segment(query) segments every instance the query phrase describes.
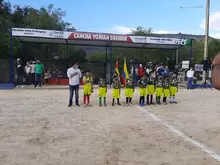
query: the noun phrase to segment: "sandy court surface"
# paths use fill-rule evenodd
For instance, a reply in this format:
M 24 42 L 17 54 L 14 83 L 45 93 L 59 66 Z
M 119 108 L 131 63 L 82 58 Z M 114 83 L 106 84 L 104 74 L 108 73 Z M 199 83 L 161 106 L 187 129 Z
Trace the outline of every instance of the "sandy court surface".
M 63 89 L 57 90 L 31 90 L 25 89 L 23 90 L 0 91 L 0 165 L 218 165 L 220 163 L 196 146 L 185 140 L 169 130 L 160 122 L 156 121 L 150 116 L 135 105 L 130 107 L 120 106 L 111 107 L 111 89 L 108 90 L 108 107 L 98 107 L 97 90 L 92 94 L 92 107 L 75 107 L 68 108 L 68 90 Z M 163 121 L 168 123 L 184 133 L 185 135 L 206 146 L 217 154 L 220 154 L 220 146 L 219 142 L 220 138 L 220 92 L 207 90 L 196 90 L 192 91 L 180 90 L 177 98 L 179 102 L 177 105 L 146 106 L 142 109 L 157 116 Z M 138 102 L 139 89 L 135 90 L 134 103 Z M 125 100 L 123 96 L 121 103 Z

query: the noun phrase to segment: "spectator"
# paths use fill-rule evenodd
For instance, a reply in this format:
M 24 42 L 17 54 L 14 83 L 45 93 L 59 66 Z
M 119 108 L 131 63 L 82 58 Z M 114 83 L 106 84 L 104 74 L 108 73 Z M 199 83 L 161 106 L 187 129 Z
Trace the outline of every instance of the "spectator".
M 22 66 L 22 62 L 20 58 L 18 58 L 17 61 L 17 78 L 18 82 L 16 83 L 18 83 L 18 87 L 20 87 L 23 83 L 23 77 L 24 73 L 23 75 L 24 71 Z
M 71 107 L 73 103 L 73 95 L 75 92 L 75 102 L 77 106 L 81 106 L 79 104 L 79 91 L 80 79 L 82 76 L 81 71 L 78 67 L 78 65 L 76 62 L 72 67 L 67 70 L 67 75 L 69 79 L 69 92 L 70 94 L 69 99 L 69 103 L 68 107 Z
M 36 77 L 35 72 L 36 68 L 35 67 L 35 61 L 32 61 L 30 67 L 31 65 L 31 81 L 34 86 L 35 82 L 35 75 Z
M 31 83 L 31 67 L 29 62 L 27 62 L 25 68 L 25 75 L 26 81 L 26 85 L 30 85 Z
M 168 66 L 166 66 L 164 70 L 164 74 L 167 78 L 169 76 L 170 72 Z
M 44 67 L 44 66 L 38 59 L 36 66 L 35 64 L 36 71 L 35 69 L 36 76 L 35 83 L 35 88 L 38 84 L 41 88 L 42 86 L 42 78 Z
M 193 78 L 194 76 L 194 71 L 192 67 L 189 71 L 188 69 L 186 76 L 187 76 L 187 89 L 192 89 Z
M 138 71 L 137 69 L 138 80 L 140 80 L 141 76 L 142 78 L 145 71 L 142 65 L 143 64 L 139 64 Z

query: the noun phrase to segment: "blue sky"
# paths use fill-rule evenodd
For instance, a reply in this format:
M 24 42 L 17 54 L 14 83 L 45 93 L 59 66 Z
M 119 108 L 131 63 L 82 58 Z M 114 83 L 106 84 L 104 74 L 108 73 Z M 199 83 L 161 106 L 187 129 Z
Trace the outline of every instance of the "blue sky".
M 181 33 L 204 34 L 204 28 L 202 27 L 202 23 L 205 17 L 205 8 L 190 8 L 180 9 L 180 6 L 186 7 L 189 6 L 205 6 L 207 0 L 135 0 L 86 0 L 14 0 L 9 0 L 12 4 L 29 5 L 39 9 L 42 6 L 48 6 L 49 4 L 53 4 L 57 7 L 61 8 L 67 12 L 67 16 L 63 19 L 73 24 L 72 25 L 78 30 L 83 31 L 101 32 L 120 33 L 128 33 L 132 28 L 136 28 L 137 26 L 150 27 L 157 33 Z M 220 38 L 220 0 L 211 0 L 210 19 L 210 35 L 215 37 Z

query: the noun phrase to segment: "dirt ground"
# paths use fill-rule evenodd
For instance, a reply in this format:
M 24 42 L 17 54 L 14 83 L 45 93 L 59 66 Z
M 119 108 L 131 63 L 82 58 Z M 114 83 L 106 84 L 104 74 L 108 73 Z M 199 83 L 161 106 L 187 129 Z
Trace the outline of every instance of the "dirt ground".
M 52 90 L 47 90 L 17 89 L 8 91 L 0 91 L 0 165 L 218 165 L 220 163 L 197 146 L 187 141 L 183 138 L 172 132 L 160 122 L 156 121 L 153 117 L 138 108 L 138 105 L 127 107 L 123 105 L 111 107 L 111 89 L 108 90 L 108 107 L 98 107 L 97 89 L 92 96 L 92 107 L 67 107 L 68 101 L 68 89 Z M 142 109 L 157 116 L 164 122 L 166 122 L 197 142 L 201 143 L 217 154 L 220 154 L 220 92 L 208 89 L 204 90 L 195 90 L 189 91 L 182 89 L 177 95 L 178 104 L 174 105 L 157 105 L 147 106 Z M 139 89 L 136 89 L 134 96 L 134 103 L 138 102 Z M 125 102 L 123 90 L 121 102 Z M 82 92 L 80 96 L 82 99 Z

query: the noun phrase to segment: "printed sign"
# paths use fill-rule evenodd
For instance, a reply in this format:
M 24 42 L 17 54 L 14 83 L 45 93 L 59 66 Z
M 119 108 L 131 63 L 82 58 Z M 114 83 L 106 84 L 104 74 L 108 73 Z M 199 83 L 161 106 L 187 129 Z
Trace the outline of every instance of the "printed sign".
M 16 28 L 12 28 L 12 35 L 14 36 L 27 37 L 31 37 L 48 38 L 57 38 L 64 39 L 68 38 L 68 36 L 72 33 L 70 32 L 59 31 L 49 30 L 36 29 L 32 29 Z
M 151 44 L 155 44 L 176 45 L 188 45 L 192 42 L 190 40 L 174 38 L 153 37 L 147 36 L 132 36 L 126 35 L 112 34 L 98 33 L 80 32 L 76 32 L 58 31 L 50 30 L 36 29 L 16 28 L 12 28 L 12 35 L 14 36 L 25 37 L 29 37 L 50 38 L 64 39 L 77 40 L 85 40 L 104 41 L 108 41 L 125 42 L 132 43 Z
M 203 64 L 195 64 L 195 71 L 203 71 Z
M 128 37 L 129 36 L 123 35 L 119 35 L 109 34 L 93 33 L 87 33 L 77 32 L 73 32 L 69 37 L 69 39 L 86 40 L 103 40 L 116 41 L 125 42 L 129 42 Z

